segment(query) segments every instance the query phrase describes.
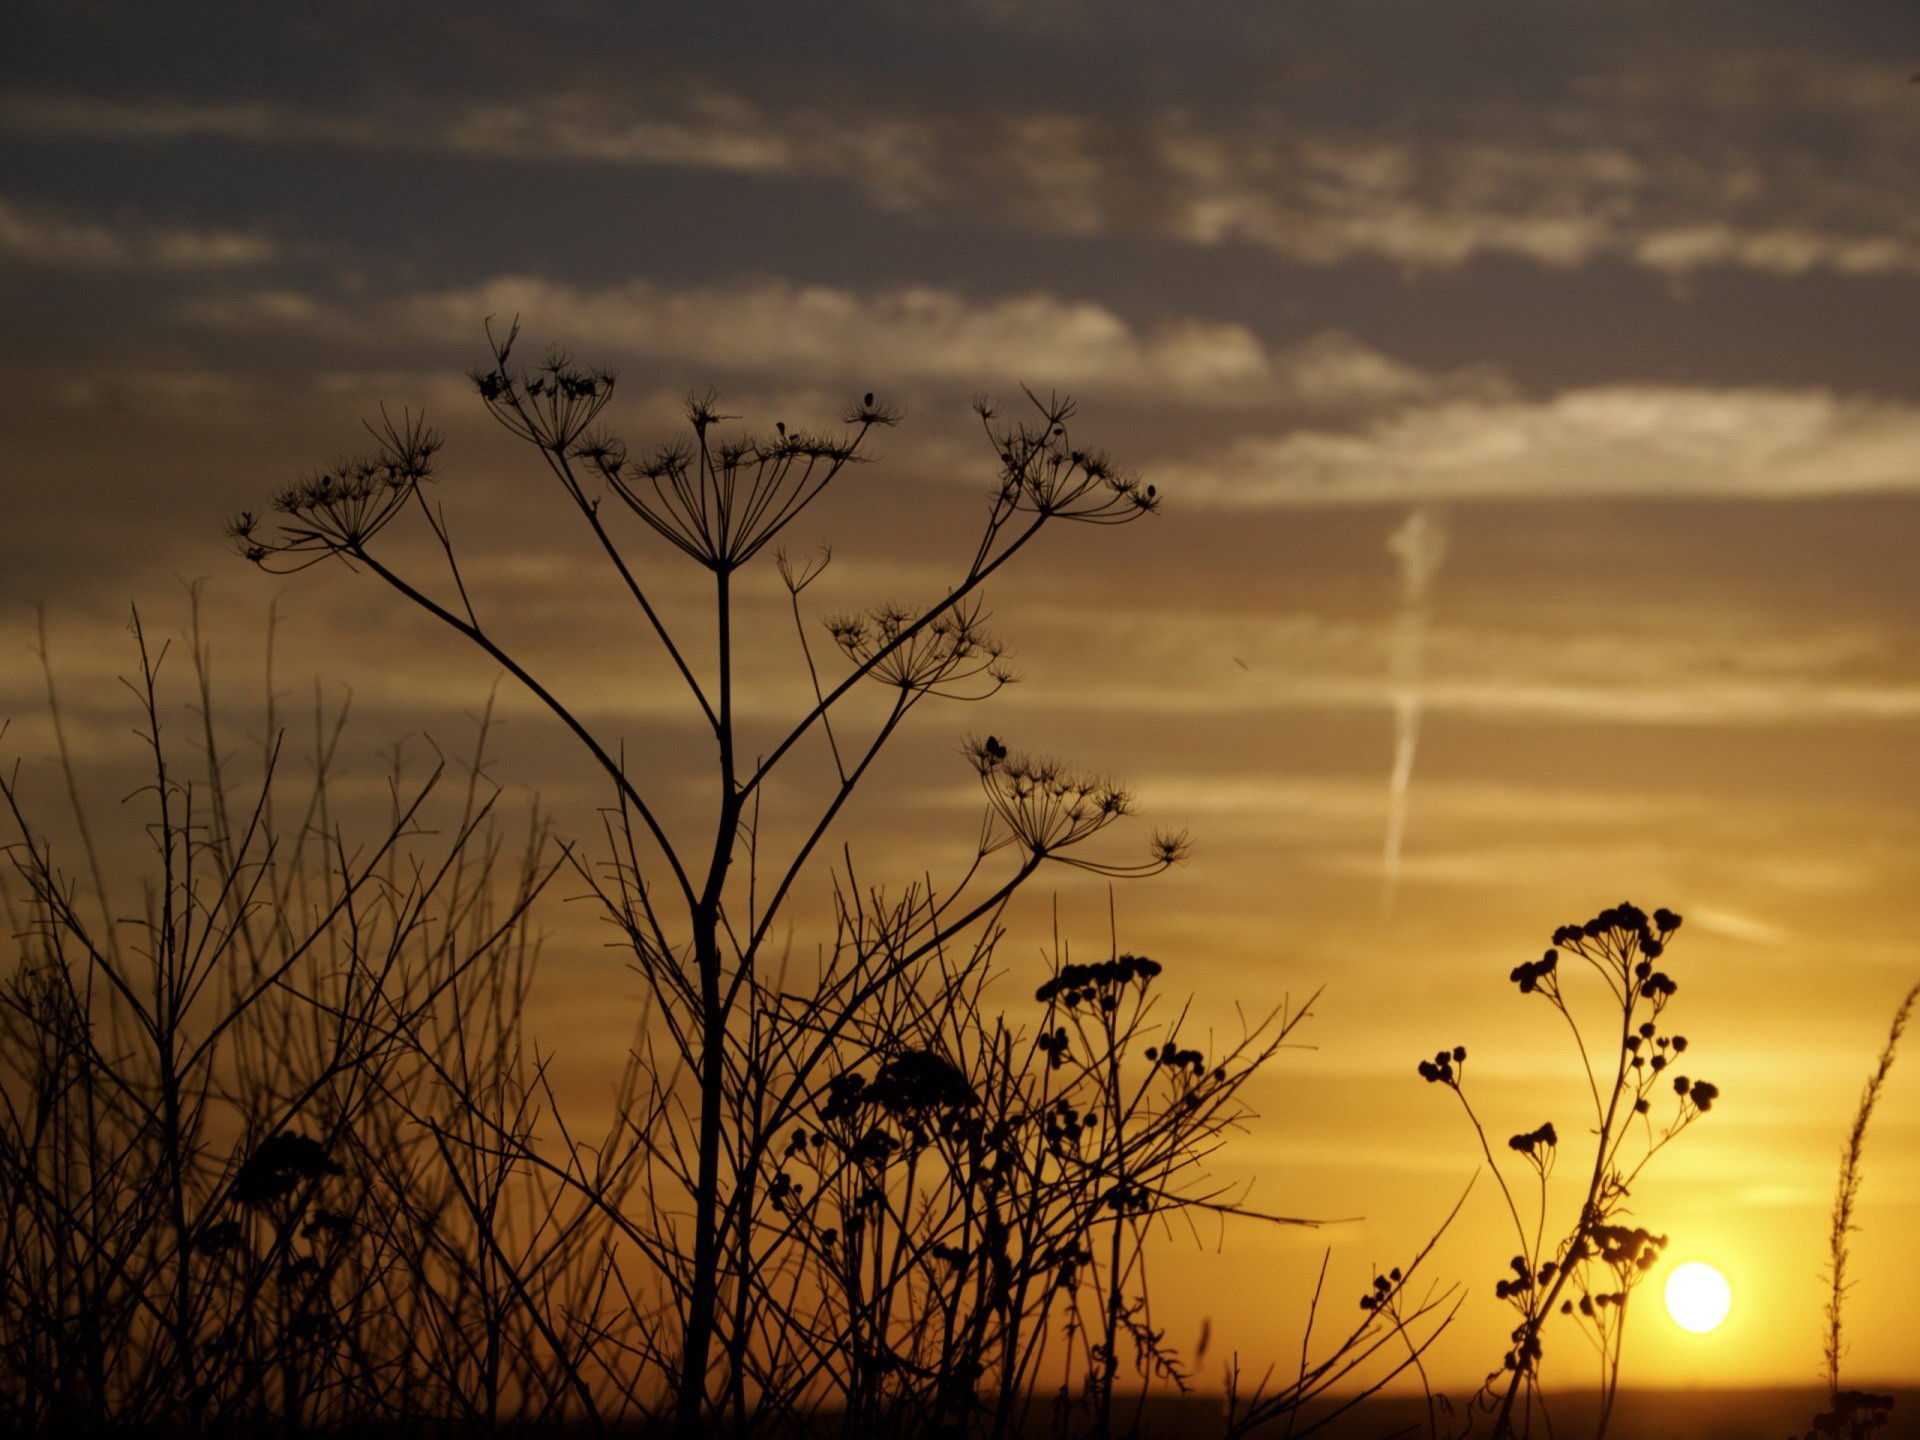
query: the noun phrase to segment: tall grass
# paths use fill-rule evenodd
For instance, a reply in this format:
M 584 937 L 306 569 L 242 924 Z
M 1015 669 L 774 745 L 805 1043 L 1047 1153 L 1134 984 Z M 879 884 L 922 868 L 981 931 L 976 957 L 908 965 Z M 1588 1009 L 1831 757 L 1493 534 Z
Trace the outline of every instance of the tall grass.
M 199 742 L 177 737 L 164 696 L 163 658 L 136 617 L 134 697 L 150 780 L 137 794 L 145 859 L 102 859 L 62 740 L 69 823 L 41 825 L 17 771 L 0 778 L 9 868 L 0 892 L 18 950 L 0 997 L 0 1429 L 29 1434 L 300 1429 L 371 1416 L 490 1416 L 551 1400 L 541 1316 L 571 1306 L 568 1270 L 520 1265 L 537 1289 L 510 1293 L 484 1242 L 492 1209 L 524 1183 L 469 1142 L 477 1123 L 519 1123 L 532 1093 L 517 1033 L 538 950 L 528 913 L 559 862 L 536 817 L 515 851 L 501 827 L 478 749 L 459 784 L 444 765 L 391 775 L 387 815 L 356 837 L 335 812 L 343 713 L 317 708 L 304 768 L 288 760 L 286 736 L 269 704 L 267 744 L 251 777 L 221 745 L 205 649 L 193 644 L 188 695 L 200 702 Z M 486 1110 L 451 1105 L 436 1076 L 450 1068 Z M 79 882 L 50 834 L 78 838 Z
M 1837 1437 L 1860 1440 L 1888 1422 L 1893 1402 L 1890 1396 L 1841 1388 L 1841 1367 L 1845 1352 L 1843 1318 L 1845 1298 L 1849 1289 L 1850 1236 L 1858 1229 L 1854 1217 L 1863 1174 L 1866 1133 L 1916 1002 L 1920 1000 L 1920 984 L 1913 986 L 1897 1007 L 1885 1042 L 1863 1091 L 1843 1148 L 1829 1235 L 1828 1294 L 1823 1354 L 1824 1378 L 1831 1398 L 1828 1410 L 1816 1416 L 1807 1440 Z

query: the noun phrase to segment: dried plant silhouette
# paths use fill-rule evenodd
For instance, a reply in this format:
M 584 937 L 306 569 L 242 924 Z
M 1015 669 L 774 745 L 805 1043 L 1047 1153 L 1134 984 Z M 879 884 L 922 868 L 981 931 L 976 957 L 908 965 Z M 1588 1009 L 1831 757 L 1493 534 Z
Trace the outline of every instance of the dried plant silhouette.
M 384 1427 L 487 1433 L 1108 1437 L 1140 1434 L 1151 1396 L 1194 1391 L 1205 1351 L 1183 1356 L 1155 1314 L 1151 1255 L 1209 1222 L 1304 1227 L 1214 1176 L 1212 1159 L 1252 1117 L 1249 1086 L 1297 1034 L 1314 1001 L 1253 1014 L 1222 1039 L 1168 988 L 1180 967 L 1107 945 L 1079 959 L 1056 923 L 1044 968 L 1024 975 L 999 958 L 1017 893 L 1047 874 L 1141 879 L 1181 861 L 1185 837 L 1155 832 L 1129 857 L 1106 848 L 1133 808 L 1124 787 L 976 732 L 953 761 L 978 787 L 978 839 L 952 874 L 875 884 L 837 831 L 907 718 L 926 701 L 984 701 L 1015 678 L 985 611 L 985 586 L 1057 524 L 1124 525 L 1158 510 L 1156 490 L 1072 438 L 1073 404 L 1030 394 L 1016 419 L 977 405 L 995 476 L 979 526 L 931 597 L 808 617 L 829 553 L 801 562 L 781 548 L 788 529 L 902 417 L 869 393 L 830 431 L 735 432 L 711 395 L 688 401 L 684 437 L 635 453 L 601 424 L 615 380 L 556 353 L 524 367 L 510 328 L 474 380 L 483 405 L 538 454 L 555 498 L 641 623 L 704 738 L 707 808 L 690 830 L 683 771 L 636 759 L 610 721 L 566 698 L 551 661 L 508 640 L 434 490 L 440 441 L 418 416 L 381 417 L 372 452 L 309 476 L 229 527 L 246 558 L 281 574 L 332 560 L 383 585 L 490 660 L 581 748 L 606 790 L 595 844 L 558 843 L 537 808 L 511 840 L 488 771 L 490 708 L 463 762 L 391 763 L 379 815 L 342 759 L 347 714 L 315 700 L 309 754 L 297 761 L 269 678 L 256 760 L 231 745 L 196 607 L 185 680 L 191 734 L 173 731 L 163 653 L 135 616 L 143 852 L 97 844 L 47 668 L 67 819 L 45 824 L 17 770 L 1 780 L 10 870 L 0 888 L 19 953 L 0 1000 L 0 1428 L 28 1435 L 362 1433 Z M 1501 1364 L 1459 1412 L 1428 1385 L 1427 1354 L 1462 1306 L 1461 1287 L 1428 1278 L 1434 1239 L 1370 1281 L 1345 1326 L 1326 1323 L 1327 1265 L 1310 1295 L 1297 1365 L 1226 1366 L 1222 1435 L 1319 1433 L 1397 1378 L 1418 1386 L 1432 1437 L 1485 1423 L 1497 1438 L 1533 1434 L 1549 1320 L 1584 1330 L 1600 1351 L 1603 1436 L 1617 1390 L 1629 1299 L 1667 1240 L 1631 1222 L 1630 1189 L 1654 1155 L 1716 1103 L 1716 1086 L 1678 1073 L 1689 1042 L 1667 1023 L 1676 914 L 1624 904 L 1554 933 L 1554 947 L 1509 977 L 1570 1029 L 1593 1105 L 1593 1153 L 1562 1221 L 1551 1119 L 1496 1146 L 1466 1091 L 1466 1048 L 1441 1049 L 1418 1072 L 1459 1099 L 1514 1227 L 1518 1252 L 1494 1292 L 1515 1319 Z M 553 894 L 590 901 L 643 994 L 608 1116 L 582 1130 L 525 1030 L 540 948 L 536 905 Z M 769 732 L 761 675 L 740 662 L 755 610 L 740 576 L 759 565 L 776 577 L 805 700 Z M 1910 995 L 1860 1107 L 1836 1204 L 1829 1371 L 1838 1409 L 1839 1305 L 1864 1130 L 1914 997 Z M 663 602 L 671 566 L 705 572 L 704 638 L 686 643 L 684 594 Z M 1582 960 L 1593 999 L 1576 998 L 1562 958 Z M 1866 1434 L 1854 1409 L 1816 1433 Z
M 0 995 L 0 1377 L 0 1428 L 23 1434 L 264 1433 L 334 1427 L 374 1414 L 499 1419 L 510 1375 L 531 1381 L 539 1315 L 577 1308 L 584 1268 L 533 1261 L 553 1241 L 527 1226 L 507 1261 L 529 1294 L 510 1292 L 503 1257 L 486 1253 L 493 1212 L 508 1204 L 534 1218 L 552 1210 L 535 1174 L 516 1175 L 489 1158 L 495 1134 L 519 1124 L 532 1080 L 514 1038 L 537 950 L 526 915 L 557 864 L 536 817 L 515 860 L 481 771 L 485 724 L 464 784 L 449 787 L 444 762 L 421 775 L 394 770 L 386 819 L 356 839 L 333 815 L 344 714 L 316 705 L 305 767 L 285 759 L 279 720 L 268 701 L 268 742 L 252 775 L 220 742 L 206 652 L 193 648 L 200 740 L 175 740 L 163 721 L 162 658 L 135 619 L 139 667 L 133 684 L 151 780 L 136 796 L 149 851 L 138 873 L 107 885 L 70 762 L 65 773 L 88 891 L 67 877 L 15 774 L 0 780 L 10 868 L 0 892 L 20 953 Z M 458 1074 L 460 1100 L 434 1083 L 436 1067 Z
M 1667 1246 L 1669 1237 L 1627 1222 L 1631 1188 L 1654 1155 L 1711 1109 L 1721 1092 L 1713 1083 L 1677 1073 L 1690 1041 L 1662 1023 L 1678 985 L 1663 966 L 1682 917 L 1663 908 L 1650 915 L 1625 901 L 1582 923 L 1560 926 L 1541 958 L 1517 966 L 1508 977 L 1523 994 L 1536 995 L 1557 1015 L 1574 1040 L 1592 1107 L 1593 1158 L 1580 1161 L 1585 1178 L 1567 1224 L 1549 1228 L 1550 1181 L 1560 1158 L 1561 1133 L 1551 1119 L 1508 1139 L 1505 1148 L 1522 1174 L 1512 1183 L 1466 1090 L 1467 1048 L 1455 1045 L 1417 1063 L 1421 1079 L 1450 1090 L 1460 1102 L 1513 1225 L 1518 1250 L 1494 1293 L 1515 1312 L 1509 1347 L 1468 1410 L 1489 1417 L 1495 1439 L 1530 1434 L 1536 1413 L 1548 1424 L 1540 1380 L 1546 1324 L 1556 1313 L 1588 1332 L 1600 1358 L 1600 1401 L 1595 1440 L 1608 1428 L 1620 1381 L 1621 1344 L 1633 1291 Z M 1591 1007 L 1571 989 L 1562 956 L 1573 956 L 1601 990 Z
M 1841 1363 L 1845 1353 L 1843 1313 L 1849 1282 L 1850 1236 L 1857 1230 L 1854 1214 L 1863 1175 L 1866 1132 L 1916 1002 L 1920 1000 L 1920 984 L 1914 985 L 1897 1007 L 1883 1048 L 1864 1088 L 1843 1149 L 1829 1235 L 1829 1295 L 1826 1313 L 1823 1377 L 1830 1397 L 1828 1409 L 1816 1415 L 1803 1440 L 1857 1440 L 1872 1435 L 1889 1422 L 1894 1402 L 1892 1395 L 1841 1388 Z
M 1058 1433 L 1121 1434 L 1152 1387 L 1187 1388 L 1188 1371 L 1154 1323 L 1145 1253 L 1174 1217 L 1208 1214 L 1296 1226 L 1309 1221 L 1257 1212 L 1207 1177 L 1205 1161 L 1248 1116 L 1241 1090 L 1306 1016 L 1305 1006 L 1252 1018 L 1234 1041 L 1188 1040 L 1184 1012 L 1158 996 L 1159 962 L 1116 952 L 1089 966 L 1060 938 L 1034 1014 L 996 1014 L 985 991 L 1013 895 L 1051 866 L 1118 880 L 1157 874 L 1182 858 L 1184 837 L 1156 832 L 1136 860 L 1101 852 L 1097 842 L 1132 810 L 1123 788 L 983 735 L 965 746 L 984 810 L 974 858 L 955 875 L 890 891 L 866 883 L 850 853 L 827 859 L 836 823 L 905 719 L 927 699 L 985 700 L 1014 678 L 985 625 L 983 587 L 1056 525 L 1125 525 L 1159 509 L 1156 490 L 1072 438 L 1073 403 L 1028 393 L 1019 417 L 975 405 L 997 474 L 976 536 L 932 598 L 824 617 L 825 650 L 812 640 L 801 602 L 830 561 L 785 554 L 782 535 L 901 416 L 871 393 L 844 411 L 839 429 L 737 433 L 710 394 L 688 401 L 684 437 L 637 452 L 601 424 L 615 378 L 555 352 L 530 367 L 516 356 L 517 325 L 496 341 L 474 384 L 493 417 L 537 452 L 562 504 L 634 608 L 709 739 L 713 805 L 691 840 L 659 808 L 663 777 L 631 766 L 621 742 L 560 694 L 486 616 L 439 501 L 430 497 L 440 439 L 412 414 L 374 424 L 375 449 L 281 491 L 267 515 L 241 514 L 229 529 L 246 557 L 276 573 L 335 559 L 380 581 L 504 669 L 581 745 L 609 787 L 604 856 L 564 858 L 614 927 L 649 1000 L 610 1132 L 577 1139 L 536 1086 L 500 1117 L 492 1080 L 433 1062 L 436 1089 L 480 1118 L 456 1141 L 566 1210 L 570 1254 L 601 1246 L 596 1303 L 561 1313 L 539 1306 L 542 1373 L 519 1381 L 519 1404 L 568 1408 L 596 1427 L 636 1420 L 677 1433 L 793 1431 L 828 1413 L 858 1433 L 1013 1435 L 1045 1417 Z M 812 700 L 749 751 L 740 717 L 739 575 L 769 563 L 783 584 Z M 1284 1417 L 1371 1361 L 1373 1386 L 1413 1364 L 1450 1312 L 1437 1300 L 1376 1315 L 1291 1386 L 1262 1394 L 1262 1418 Z M 710 639 L 688 647 L 658 600 L 662 557 L 639 548 L 649 538 L 711 578 Z M 808 877 L 831 892 L 832 931 L 809 963 L 792 952 L 789 911 Z M 385 540 L 403 522 L 429 536 L 440 573 L 417 574 Z

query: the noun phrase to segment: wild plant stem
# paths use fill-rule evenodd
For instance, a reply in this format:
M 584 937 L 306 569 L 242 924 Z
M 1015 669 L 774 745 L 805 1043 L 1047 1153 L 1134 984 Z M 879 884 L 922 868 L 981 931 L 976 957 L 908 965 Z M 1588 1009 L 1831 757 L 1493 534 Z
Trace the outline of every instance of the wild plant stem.
M 1920 983 L 1916 983 L 1906 994 L 1895 1013 L 1886 1041 L 1864 1089 L 1843 1152 L 1830 1230 L 1830 1282 L 1824 1355 L 1825 1378 L 1830 1395 L 1839 1393 L 1843 1339 L 1842 1310 L 1849 1283 L 1846 1277 L 1849 1256 L 1848 1235 L 1854 1231 L 1853 1217 L 1861 1180 L 1866 1130 L 1916 1002 L 1920 1002 Z

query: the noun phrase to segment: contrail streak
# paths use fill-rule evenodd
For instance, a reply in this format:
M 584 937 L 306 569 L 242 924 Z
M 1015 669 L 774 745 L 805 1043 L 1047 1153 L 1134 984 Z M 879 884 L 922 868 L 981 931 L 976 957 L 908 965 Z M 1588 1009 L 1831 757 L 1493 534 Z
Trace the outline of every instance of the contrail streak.
M 1390 660 L 1395 728 L 1394 758 L 1389 783 L 1389 809 L 1383 855 L 1381 917 L 1390 917 L 1395 905 L 1408 812 L 1408 798 L 1418 744 L 1426 639 L 1430 616 L 1428 595 L 1446 554 L 1447 540 L 1444 512 L 1430 505 L 1415 508 L 1387 540 L 1387 549 L 1399 560 L 1401 571 L 1401 608 L 1393 631 Z

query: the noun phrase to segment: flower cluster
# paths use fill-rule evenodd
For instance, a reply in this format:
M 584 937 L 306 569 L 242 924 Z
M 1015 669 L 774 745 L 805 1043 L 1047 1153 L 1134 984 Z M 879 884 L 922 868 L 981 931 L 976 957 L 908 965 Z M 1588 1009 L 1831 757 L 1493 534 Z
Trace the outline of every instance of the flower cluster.
M 1511 1347 L 1503 1358 L 1503 1369 L 1510 1372 L 1531 1373 L 1536 1370 L 1544 1353 L 1538 1326 L 1530 1321 L 1524 1321 L 1510 1332 Z
M 922 624 L 915 613 L 893 605 L 828 618 L 825 623 L 836 644 L 857 667 L 867 667 L 871 676 L 904 693 L 926 693 L 961 699 L 980 700 L 1018 677 L 1006 660 L 1004 646 L 981 627 L 981 607 L 974 603 L 951 607 Z
M 1895 1396 L 1854 1390 L 1842 1390 L 1832 1394 L 1828 1410 L 1814 1416 L 1814 1427 L 1798 1440 L 1867 1440 L 1890 1423 Z
M 1675 1091 L 1681 1098 L 1684 1104 L 1691 1107 L 1694 1112 L 1703 1113 L 1709 1110 L 1720 1093 L 1717 1086 L 1709 1082 L 1690 1079 L 1683 1075 L 1676 1076 L 1673 1085 Z
M 1630 1227 L 1601 1224 L 1590 1228 L 1589 1233 L 1596 1247 L 1599 1261 L 1621 1273 L 1649 1271 L 1655 1264 L 1670 1241 L 1666 1235 L 1656 1235 L 1642 1227 Z M 1583 1259 L 1585 1246 L 1576 1247 Z
M 1152 1207 L 1154 1192 L 1136 1181 L 1119 1180 L 1100 1196 L 1100 1206 L 1122 1214 L 1142 1214 Z
M 1026 511 L 1045 517 L 1100 523 L 1122 523 L 1159 510 L 1156 487 L 1142 484 L 1136 475 L 1117 469 L 1105 455 L 1073 445 L 1066 425 L 1076 409 L 1071 401 L 1053 397 L 1043 401 L 1031 391 L 1026 392 L 1038 419 L 1011 425 L 997 424 L 998 414 L 991 402 L 976 399 L 975 408 L 1000 459 L 1000 483 L 997 501 L 1003 512 Z
M 1036 1048 L 1047 1057 L 1047 1062 L 1050 1069 L 1057 1070 L 1064 1064 L 1070 1052 L 1068 1032 L 1064 1026 L 1058 1026 L 1050 1032 L 1044 1032 L 1036 1039 Z
M 1096 1257 L 1090 1248 L 1075 1241 L 1047 1247 L 1041 1255 L 1041 1268 L 1052 1272 L 1054 1288 L 1071 1291 L 1077 1288 L 1084 1268 L 1094 1264 Z
M 882 1064 L 873 1082 L 864 1089 L 864 1100 L 900 1117 L 947 1110 L 967 1110 L 975 1108 L 980 1101 L 962 1071 L 949 1060 L 926 1050 L 904 1050 Z
M 1517 984 L 1522 994 L 1532 993 L 1537 989 L 1551 989 L 1555 986 L 1558 957 L 1558 950 L 1548 949 L 1539 961 L 1525 962 L 1511 970 L 1509 979 Z
M 781 421 L 772 440 L 743 435 L 715 437 L 714 427 L 733 416 L 721 415 L 711 394 L 689 397 L 685 410 L 694 439 L 664 443 L 641 459 L 629 461 L 624 447 L 602 437 L 588 437 L 571 452 L 592 463 L 617 496 L 653 530 L 695 561 L 715 571 L 730 571 L 746 563 L 808 505 L 855 455 L 870 428 L 898 422 L 899 412 L 870 394 L 842 415 L 854 431 L 837 436 L 790 430 Z
M 1204 1079 L 1209 1072 L 1205 1054 L 1197 1049 L 1180 1047 L 1171 1037 L 1164 1045 L 1148 1047 L 1145 1052 L 1145 1059 L 1164 1069 L 1182 1073 L 1194 1079 Z M 1225 1080 L 1225 1068 L 1216 1068 L 1212 1071 L 1214 1080 Z
M 1532 1131 L 1511 1136 L 1508 1141 L 1509 1149 L 1523 1156 L 1530 1163 L 1544 1174 L 1551 1169 L 1559 1141 L 1553 1122 L 1547 1121 Z
M 298 1133 L 281 1131 L 260 1142 L 242 1163 L 232 1182 L 230 1193 L 235 1202 L 244 1206 L 260 1208 L 287 1197 L 325 1176 L 342 1174 L 341 1167 L 329 1159 L 325 1149 L 319 1142 Z
M 1036 1000 L 1046 1003 L 1057 1002 L 1072 1010 L 1084 1003 L 1105 1010 L 1116 1009 L 1120 995 L 1128 984 L 1138 983 L 1143 989 L 1164 969 L 1160 963 L 1147 957 L 1124 954 L 1107 961 L 1065 964 L 1036 990 Z
M 1520 1301 L 1529 1296 L 1537 1287 L 1550 1284 L 1560 1268 L 1554 1261 L 1549 1260 L 1541 1264 L 1537 1276 L 1531 1269 L 1525 1256 L 1516 1255 L 1510 1261 L 1511 1279 L 1504 1278 L 1496 1282 L 1495 1291 L 1497 1299 Z
M 358 552 L 384 529 L 433 474 L 433 458 L 443 443 L 418 415 L 405 411 L 397 422 L 384 414 L 379 426 L 368 426 L 379 445 L 373 452 L 347 458 L 274 494 L 271 508 L 282 517 L 274 534 L 264 531 L 262 517 L 250 511 L 241 512 L 228 521 L 227 533 L 247 560 L 281 571 L 299 569 L 336 554 Z
M 1402 1271 L 1397 1266 L 1385 1275 L 1375 1275 L 1371 1290 L 1361 1296 L 1359 1303 L 1361 1309 L 1369 1312 L 1389 1309 L 1403 1279 Z
M 768 1200 L 775 1210 L 783 1215 L 795 1213 L 803 1204 L 806 1192 L 804 1187 L 794 1180 L 788 1171 L 783 1169 L 775 1172 L 768 1185 Z
M 1553 946 L 1570 951 L 1588 961 L 1605 976 L 1623 1002 L 1642 995 L 1650 997 L 1657 1008 L 1678 991 L 1673 977 L 1655 967 L 1682 922 L 1682 916 L 1662 907 L 1650 915 L 1633 904 L 1624 901 L 1586 921 L 1557 928 L 1553 935 Z M 1515 970 L 1513 977 L 1525 991 L 1533 989 L 1553 971 L 1558 955 L 1551 949 L 1541 961 Z
M 1591 941 L 1616 946 L 1629 942 L 1649 959 L 1659 957 L 1670 934 L 1681 926 L 1682 917 L 1669 909 L 1658 907 L 1651 917 L 1630 902 L 1623 902 L 1618 906 L 1601 911 L 1597 916 L 1584 922 L 1561 926 L 1554 932 L 1553 943 L 1557 946 L 1567 946 L 1585 952 Z
M 818 1112 L 821 1128 L 810 1133 L 803 1127 L 795 1130 L 786 1147 L 785 1161 L 799 1160 L 819 1168 L 820 1156 L 806 1154 L 832 1146 L 852 1162 L 884 1168 L 897 1153 L 918 1154 L 938 1136 L 978 1135 L 980 1098 L 958 1065 L 928 1050 L 902 1049 L 882 1063 L 871 1081 L 855 1069 L 831 1076 Z M 774 1184 L 782 1198 L 799 1193 L 776 1178 Z
M 1641 1072 L 1650 1077 L 1661 1073 L 1687 1048 L 1688 1042 L 1684 1035 L 1665 1036 L 1658 1033 L 1658 1027 L 1651 1019 L 1642 1023 L 1635 1032 L 1625 1038 L 1624 1047 L 1629 1056 L 1629 1069 L 1638 1079 Z M 1649 1113 L 1651 1106 L 1643 1084 L 1634 1102 L 1635 1112 L 1643 1115 Z M 1676 1092 L 1683 1096 L 1689 1094 L 1689 1085 L 1682 1076 L 1675 1085 Z M 1701 1110 L 1708 1109 L 1717 1090 L 1708 1084 L 1707 1104 L 1695 1107 Z
M 1084 1113 L 1063 1096 L 1047 1106 L 1042 1117 L 1042 1137 L 1049 1150 L 1056 1155 L 1077 1148 L 1083 1135 L 1093 1122 L 1092 1111 Z
M 1456 1046 L 1451 1051 L 1443 1050 L 1437 1052 L 1431 1061 L 1421 1060 L 1417 1066 L 1420 1077 L 1429 1083 L 1441 1083 L 1458 1088 L 1462 1071 L 1456 1070 L 1456 1066 L 1463 1067 L 1467 1057 L 1465 1046 Z

